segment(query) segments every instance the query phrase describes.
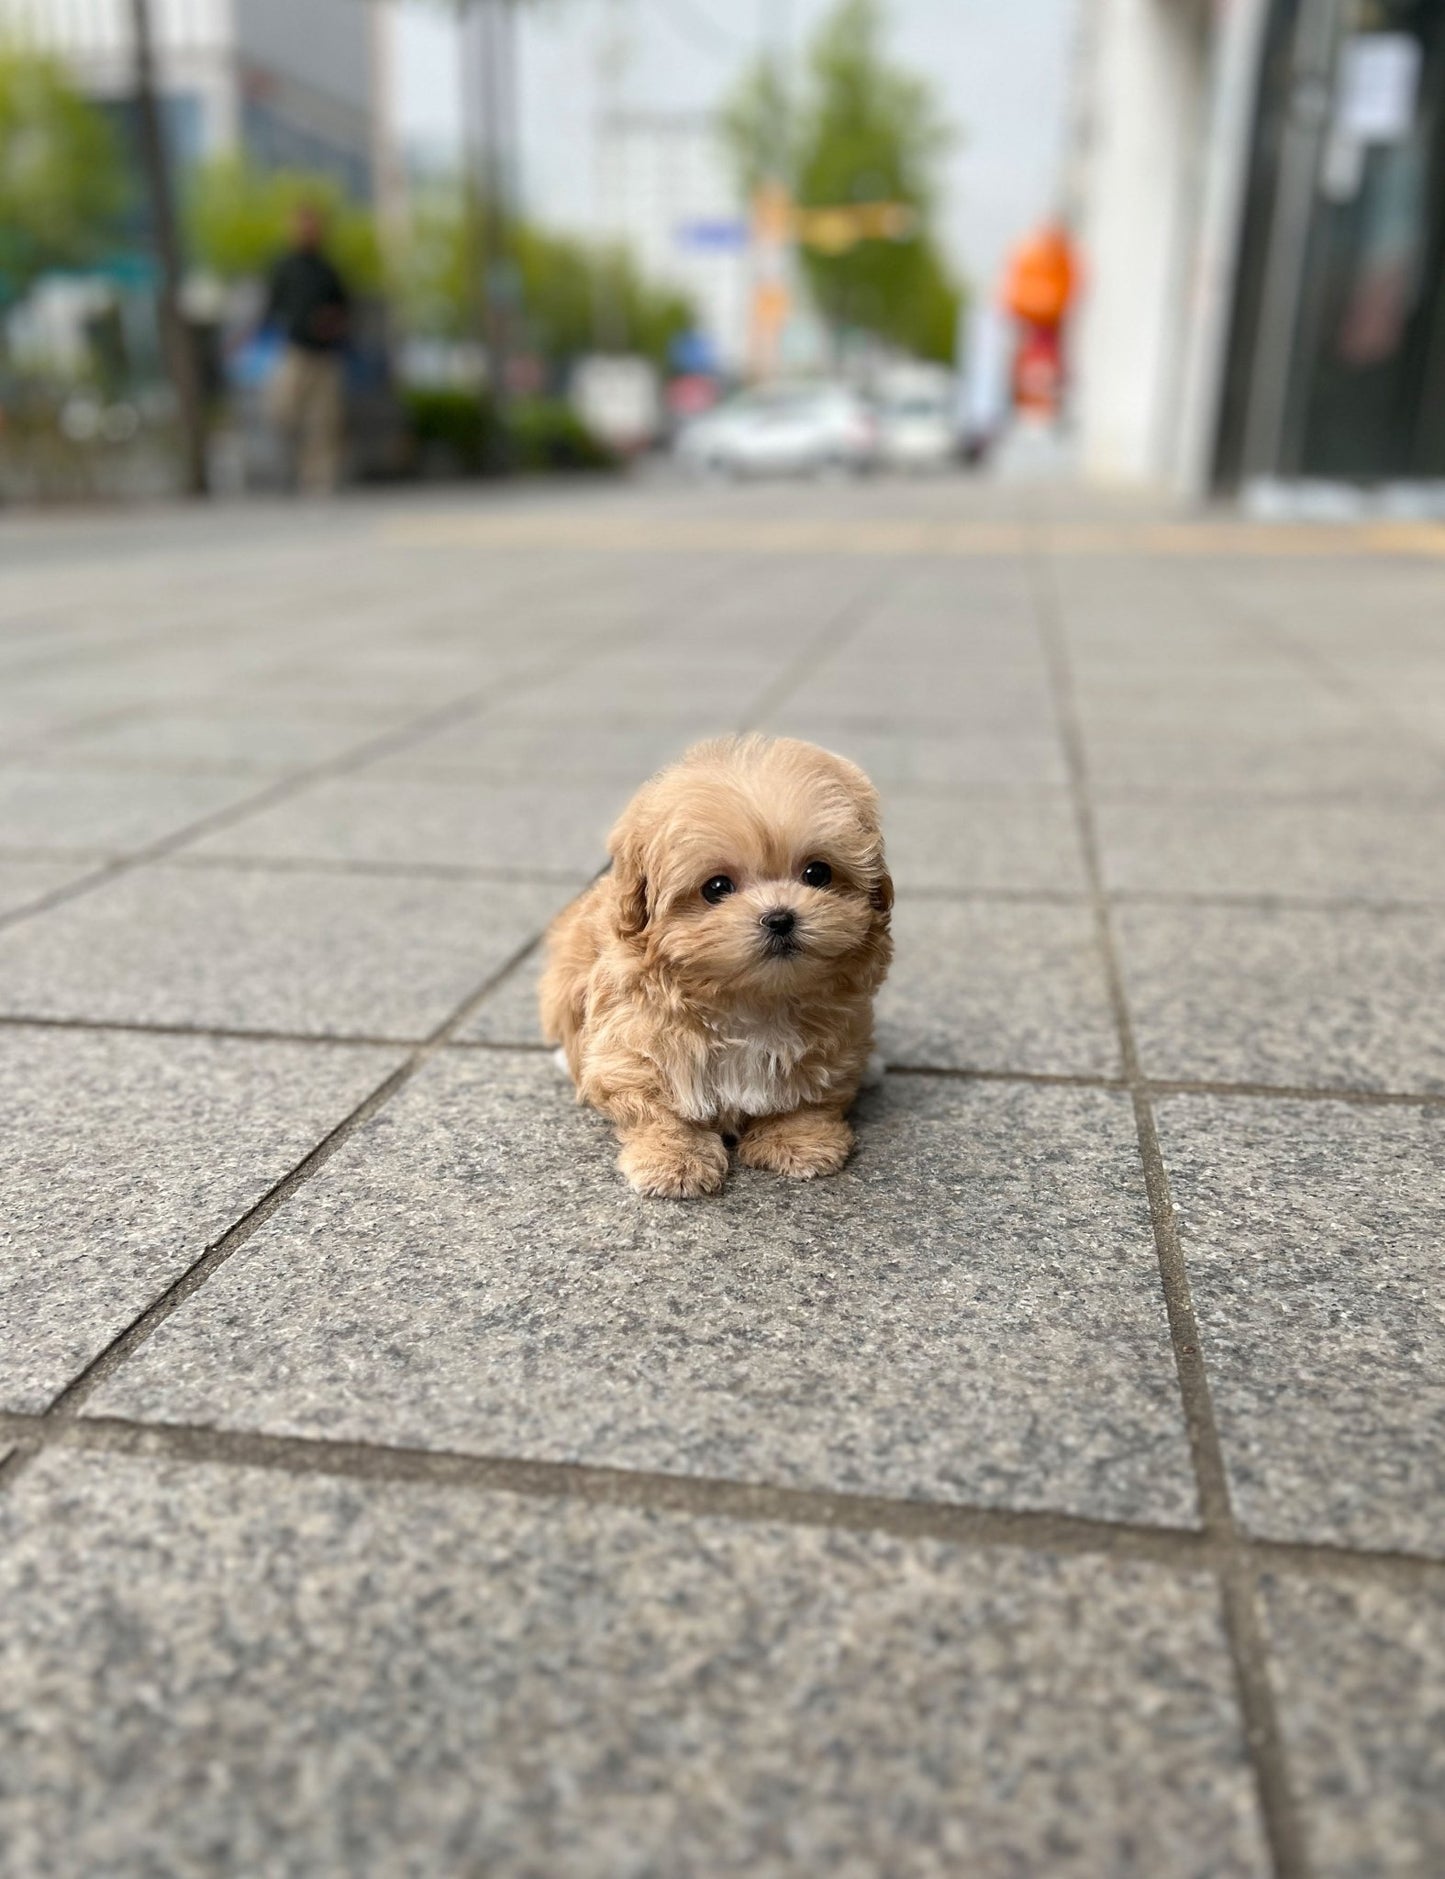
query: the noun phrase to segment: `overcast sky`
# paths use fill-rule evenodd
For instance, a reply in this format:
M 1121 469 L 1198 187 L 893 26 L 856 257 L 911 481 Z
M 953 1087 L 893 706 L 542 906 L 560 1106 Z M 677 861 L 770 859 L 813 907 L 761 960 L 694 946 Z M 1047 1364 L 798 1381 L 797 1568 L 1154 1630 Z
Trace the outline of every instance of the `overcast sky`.
M 956 265 L 981 287 L 994 283 L 1006 249 L 1055 201 L 1076 0 L 891 0 L 889 43 L 893 58 L 930 77 L 960 136 L 945 171 L 942 235 Z M 708 110 L 718 103 L 752 52 L 783 37 L 800 50 L 832 0 L 537 0 L 521 23 L 519 47 L 521 186 L 528 213 L 550 224 L 585 230 L 593 202 L 593 128 L 597 105 L 599 51 L 609 17 L 620 20 L 627 50 L 620 101 L 630 108 Z M 457 148 L 460 118 L 454 33 L 445 8 L 410 0 L 398 11 L 397 108 L 404 139 L 429 154 L 445 158 Z

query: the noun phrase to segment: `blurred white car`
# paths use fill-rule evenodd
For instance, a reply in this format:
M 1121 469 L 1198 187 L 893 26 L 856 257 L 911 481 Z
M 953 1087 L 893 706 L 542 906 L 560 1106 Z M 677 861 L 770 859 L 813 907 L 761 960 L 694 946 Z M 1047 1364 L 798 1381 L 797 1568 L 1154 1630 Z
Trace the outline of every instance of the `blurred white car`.
M 951 383 L 933 388 L 915 387 L 883 396 L 878 407 L 879 457 L 889 467 L 907 470 L 931 470 L 944 468 L 954 460 L 959 445 Z
M 739 475 L 784 475 L 866 470 L 875 460 L 877 427 L 872 414 L 859 398 L 843 386 L 776 383 L 749 389 L 689 424 L 678 437 L 676 454 L 683 465 L 694 472 Z

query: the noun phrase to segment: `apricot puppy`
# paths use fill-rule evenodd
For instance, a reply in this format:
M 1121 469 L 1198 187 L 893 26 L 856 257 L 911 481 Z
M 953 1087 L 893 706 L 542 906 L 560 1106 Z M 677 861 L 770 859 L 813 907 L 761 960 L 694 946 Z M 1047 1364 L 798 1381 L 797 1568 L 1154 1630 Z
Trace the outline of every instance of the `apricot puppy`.
M 543 1033 L 561 1046 L 579 1097 L 613 1120 L 621 1143 L 619 1167 L 637 1192 L 684 1199 L 718 1192 L 727 1172 L 731 1137 L 744 1164 L 802 1178 L 835 1173 L 849 1156 L 854 1136 L 845 1118 L 861 1082 L 872 1044 L 872 999 L 890 964 L 893 888 L 884 860 L 876 790 L 856 765 L 803 741 L 747 736 L 703 743 L 645 784 L 624 811 L 610 837 L 611 871 L 559 916 L 550 930 L 540 996 Z

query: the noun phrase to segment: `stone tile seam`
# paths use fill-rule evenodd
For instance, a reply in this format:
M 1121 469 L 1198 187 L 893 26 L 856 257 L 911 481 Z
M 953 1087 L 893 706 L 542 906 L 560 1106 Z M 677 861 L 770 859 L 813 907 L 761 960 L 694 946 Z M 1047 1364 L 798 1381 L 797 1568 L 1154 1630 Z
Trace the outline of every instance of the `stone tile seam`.
M 1445 1583 L 1445 1558 L 1335 1544 L 1242 1535 L 1234 1547 L 1223 1547 L 1200 1529 L 1097 1519 L 1056 1510 L 995 1507 L 980 1503 L 910 1498 L 531 1457 L 160 1421 L 125 1416 L 81 1414 L 73 1418 L 0 1410 L 0 1439 L 33 1447 L 129 1456 L 151 1460 L 257 1469 L 296 1475 L 450 1487 L 465 1492 L 512 1492 L 539 1498 L 576 1499 L 757 1523 L 829 1527 L 964 1544 L 1099 1554 L 1218 1574 L 1236 1554 L 1254 1570 L 1309 1579 L 1367 1581 L 1413 1590 Z
M 1174 802 L 1199 808 L 1362 808 L 1437 815 L 1442 807 L 1440 788 L 1400 791 L 1376 786 L 1286 789 L 1191 789 L 1171 795 L 1144 784 L 1111 785 L 1099 792 L 1100 802 L 1125 806 Z M 0 753 L 0 770 L 40 770 L 103 776 L 109 774 L 186 778 L 268 778 L 278 782 L 310 773 L 306 763 L 253 763 L 241 759 L 173 758 L 77 753 L 44 739 Z M 1066 787 L 1045 781 L 978 780 L 956 783 L 885 781 L 879 788 L 895 799 L 939 803 L 1007 800 L 1046 801 L 1065 793 Z M 396 780 L 440 785 L 505 784 L 527 779 L 531 773 L 525 764 L 476 761 L 432 762 L 417 760 L 395 770 Z M 627 782 L 633 773 L 614 766 L 583 766 L 554 773 L 562 780 L 589 783 Z M 770 705 L 757 713 L 757 721 L 774 714 L 778 706 Z M 970 727 L 960 726 L 954 735 L 966 744 Z
M 1263 1827 L 1276 1879 L 1308 1879 L 1310 1863 L 1270 1675 L 1265 1635 L 1258 1615 L 1256 1581 L 1243 1557 L 1197 1318 L 1149 1091 L 1143 1077 L 1105 879 L 1083 729 L 1079 717 L 1054 560 L 1049 553 L 1047 525 L 1037 526 L 1029 567 L 1037 625 L 1049 671 L 1055 713 L 1071 782 L 1079 842 L 1094 907 L 1095 923 L 1131 1101 L 1179 1387 L 1205 1532 L 1221 1553 L 1217 1582 L 1242 1726 Z
M 361 860 L 330 857 L 188 853 L 180 850 L 145 862 L 156 870 L 183 869 L 191 871 L 305 873 L 372 878 L 414 878 L 552 885 L 580 878 L 575 871 L 559 869 L 520 869 L 483 864 Z M 1440 913 L 1441 900 L 1326 896 L 1259 895 L 1113 888 L 1105 896 L 1114 907 L 1143 906 L 1215 908 L 1262 912 L 1357 913 L 1384 917 Z M 1090 893 L 1053 889 L 960 884 L 956 886 L 906 886 L 898 890 L 899 903 L 972 903 L 1088 909 L 1093 905 Z M 91 863 L 113 874 L 144 859 L 142 851 L 91 847 L 44 847 L 0 844 L 0 862 L 66 865 Z M 45 910 L 34 903 L 26 903 L 26 913 Z
M 0 914 L 0 930 L 79 897 L 120 876 L 172 854 L 197 839 L 302 793 L 313 784 L 360 771 L 377 758 L 405 748 L 435 731 L 475 716 L 489 705 L 574 670 L 616 645 L 658 631 L 666 621 L 654 619 L 650 610 L 644 621 L 604 632 L 585 645 L 529 673 L 477 688 L 446 704 L 428 710 L 310 767 L 272 779 L 242 800 L 201 817 L 140 848 L 118 855 L 94 870 L 34 900 Z M 707 577 L 684 583 L 684 592 L 701 591 L 713 578 L 710 568 Z M 675 594 L 664 603 L 670 609 L 678 603 Z
M 420 1049 L 427 1041 L 425 1037 L 357 1032 L 304 1032 L 262 1027 L 226 1026 L 21 1013 L 0 1013 L 0 1030 L 40 1030 L 278 1044 L 318 1048 Z M 1274 1101 L 1337 1102 L 1360 1107 L 1437 1108 L 1445 1105 L 1445 1091 L 1384 1091 L 1345 1086 L 1282 1085 L 1217 1080 L 1144 1078 L 1142 1083 L 1152 1097 L 1176 1096 Z M 1131 1087 L 1123 1077 L 1090 1072 L 1042 1071 L 975 1065 L 937 1065 L 924 1062 L 892 1060 L 884 1064 L 885 1073 L 901 1077 L 1126 1092 Z M 542 1040 L 455 1038 L 442 1047 L 448 1053 L 483 1052 L 532 1055 L 551 1051 Z M 486 1001 L 497 995 L 537 948 L 540 932 L 510 962 L 506 977 L 487 990 Z
M 217 855 L 181 853 L 152 864 L 156 870 L 184 870 L 190 872 L 306 874 L 377 879 L 414 879 L 522 885 L 565 886 L 585 879 L 585 869 L 532 869 L 498 866 L 420 862 L 368 861 L 270 856 Z

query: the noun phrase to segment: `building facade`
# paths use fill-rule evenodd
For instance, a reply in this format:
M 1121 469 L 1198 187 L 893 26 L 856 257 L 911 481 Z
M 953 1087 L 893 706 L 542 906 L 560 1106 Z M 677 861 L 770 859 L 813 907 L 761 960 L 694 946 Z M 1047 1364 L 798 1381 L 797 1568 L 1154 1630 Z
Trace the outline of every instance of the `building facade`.
M 1445 478 L 1445 5 L 1439 0 L 1089 0 L 1073 171 L 1087 286 L 1075 337 L 1081 465 L 1095 479 L 1169 485 L 1192 496 L 1306 479 L 1365 485 L 1426 483 Z
M 597 129 L 597 195 L 594 226 L 600 238 L 625 245 L 649 280 L 674 286 L 689 296 L 697 310 L 700 326 L 716 348 L 717 364 L 734 373 L 747 364 L 752 264 L 749 231 L 738 206 L 736 191 L 711 113 L 617 108 L 601 114 Z
M 172 157 L 181 166 L 213 154 L 241 150 L 267 168 L 304 168 L 333 175 L 354 198 L 372 196 L 374 72 L 371 7 L 357 0 L 151 0 L 159 79 Z M 129 0 L 0 0 L 0 43 L 57 56 L 66 64 L 79 88 L 124 122 L 130 110 L 134 54 Z

